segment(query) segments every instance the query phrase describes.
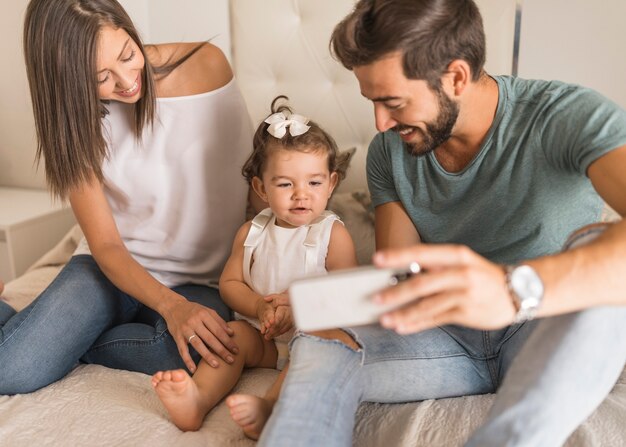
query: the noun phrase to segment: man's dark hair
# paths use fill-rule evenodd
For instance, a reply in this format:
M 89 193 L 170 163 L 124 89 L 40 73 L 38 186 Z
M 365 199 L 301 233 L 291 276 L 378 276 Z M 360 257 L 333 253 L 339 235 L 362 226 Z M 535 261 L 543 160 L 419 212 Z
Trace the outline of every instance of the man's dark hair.
M 331 37 L 330 46 L 335 56 L 347 69 L 370 64 L 391 53 L 400 52 L 403 56 L 403 67 L 405 76 L 410 79 L 419 79 L 426 80 L 432 89 L 439 89 L 442 75 L 453 60 L 461 59 L 469 63 L 472 73 L 472 78 L 475 82 L 480 78 L 485 60 L 485 38 L 482 21 L 477 5 L 471 0 L 359 0 L 353 11 L 336 26 Z

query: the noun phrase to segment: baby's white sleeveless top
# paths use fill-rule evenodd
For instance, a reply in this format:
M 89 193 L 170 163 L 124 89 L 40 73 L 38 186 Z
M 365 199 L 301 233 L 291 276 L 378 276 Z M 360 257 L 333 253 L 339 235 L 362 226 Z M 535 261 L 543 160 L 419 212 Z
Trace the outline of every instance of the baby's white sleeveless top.
M 309 225 L 293 228 L 284 228 L 276 225 L 276 217 L 269 208 L 256 215 L 254 219 L 244 244 L 244 253 L 243 270 L 244 280 L 251 289 L 263 296 L 286 291 L 291 282 L 298 278 L 326 272 L 326 259 L 331 232 L 335 221 L 341 222 L 335 213 L 326 211 Z M 236 319 L 244 319 L 259 328 L 258 320 L 236 314 Z M 288 333 L 278 338 L 288 341 L 293 333 Z
M 114 101 L 108 106 L 110 113 L 103 121 L 103 130 L 109 143 L 109 158 L 103 163 L 104 189 L 120 234 L 131 255 L 158 280 L 169 287 L 186 283 L 216 285 L 231 249 L 235 234 L 244 221 L 248 187 L 241 173 L 241 168 L 251 150 L 253 130 L 243 97 L 234 79 L 215 91 L 189 96 L 157 99 L 157 113 L 153 129 L 146 128 L 141 144 L 137 143 L 132 130 L 132 106 Z M 84 238 L 74 254 L 91 253 Z

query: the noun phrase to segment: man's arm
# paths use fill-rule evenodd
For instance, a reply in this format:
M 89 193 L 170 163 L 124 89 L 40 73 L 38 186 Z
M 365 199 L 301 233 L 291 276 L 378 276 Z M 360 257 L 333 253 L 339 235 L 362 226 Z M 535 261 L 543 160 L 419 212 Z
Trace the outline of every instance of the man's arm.
M 626 221 L 622 220 L 611 227 L 596 240 L 585 246 L 563 253 L 528 262 L 540 273 L 546 287 L 546 295 L 539 315 L 552 315 L 599 305 L 626 305 L 626 295 L 623 288 L 623 279 L 626 275 Z M 626 145 L 608 153 L 591 164 L 588 170 L 588 175 L 599 195 L 624 218 L 626 213 Z
M 375 207 L 375 232 L 376 246 L 377 250 L 400 248 L 405 248 L 416 244 L 420 242 L 420 237 L 418 232 L 403 206 L 400 202 L 389 202 Z
M 612 151 L 601 157 L 589 166 L 587 173 L 595 188 L 601 197 L 617 212 L 623 217 L 626 216 L 626 145 Z
M 483 329 L 503 327 L 513 321 L 515 309 L 506 285 L 502 266 L 489 261 L 464 246 L 419 244 L 408 248 L 387 250 L 376 254 L 373 261 L 378 265 L 388 267 L 403 267 L 416 260 L 425 269 L 425 273 L 418 275 L 380 294 L 379 301 L 399 304 L 414 303 L 382 317 L 382 324 L 401 333 L 410 333 L 445 324 L 456 324 Z M 612 226 L 592 243 L 568 251 L 524 262 L 535 268 L 545 285 L 545 296 L 537 316 L 550 316 L 603 305 L 626 305 L 626 297 L 622 285 L 626 272 L 626 222 L 622 221 Z M 587 174 L 601 197 L 622 216 L 626 215 L 626 145 L 608 153 L 592 163 Z

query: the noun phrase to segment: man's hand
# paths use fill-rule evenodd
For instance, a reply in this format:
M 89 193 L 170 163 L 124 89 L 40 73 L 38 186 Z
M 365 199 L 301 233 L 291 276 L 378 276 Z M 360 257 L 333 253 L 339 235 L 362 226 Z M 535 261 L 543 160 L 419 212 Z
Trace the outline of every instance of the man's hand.
M 234 359 L 231 355 L 238 353 L 238 348 L 231 337 L 233 331 L 226 323 L 214 310 L 187 300 L 180 296 L 178 297 L 183 299 L 177 302 L 164 317 L 169 331 L 176 343 L 180 354 L 187 367 L 191 372 L 195 371 L 196 367 L 189 353 L 188 345 L 192 345 L 205 361 L 214 368 L 219 366 L 215 354 L 228 363 L 232 363 Z
M 380 318 L 381 325 L 402 334 L 412 333 L 447 324 L 456 324 L 478 329 L 496 329 L 511 324 L 515 315 L 515 309 L 508 291 L 503 267 L 493 263 L 480 256 L 467 247 L 459 245 L 442 245 L 420 244 L 408 248 L 388 250 L 379 252 L 374 255 L 374 264 L 380 267 L 402 268 L 415 261 L 421 265 L 422 272 L 395 286 L 381 292 L 374 298 L 379 303 L 404 305 L 399 309 L 385 314 Z

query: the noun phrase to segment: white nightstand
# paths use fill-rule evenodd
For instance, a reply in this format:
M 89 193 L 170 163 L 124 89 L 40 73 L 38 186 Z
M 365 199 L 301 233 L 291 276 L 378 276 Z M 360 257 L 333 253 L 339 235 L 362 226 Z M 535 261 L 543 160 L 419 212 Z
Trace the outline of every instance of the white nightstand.
M 75 219 L 71 210 L 68 206 L 53 202 L 47 191 L 16 188 L 0 187 L 0 279 L 6 282 L 22 274 L 39 258 L 57 244 L 75 223 Z

